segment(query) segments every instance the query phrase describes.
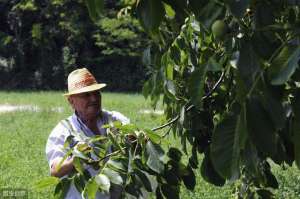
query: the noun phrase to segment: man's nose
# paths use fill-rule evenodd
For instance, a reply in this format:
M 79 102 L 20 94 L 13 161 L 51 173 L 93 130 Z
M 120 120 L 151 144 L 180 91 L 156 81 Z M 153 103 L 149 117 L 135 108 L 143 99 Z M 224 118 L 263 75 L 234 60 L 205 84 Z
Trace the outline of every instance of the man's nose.
M 89 97 L 91 101 L 98 101 L 99 99 L 99 94 L 97 93 L 90 93 Z

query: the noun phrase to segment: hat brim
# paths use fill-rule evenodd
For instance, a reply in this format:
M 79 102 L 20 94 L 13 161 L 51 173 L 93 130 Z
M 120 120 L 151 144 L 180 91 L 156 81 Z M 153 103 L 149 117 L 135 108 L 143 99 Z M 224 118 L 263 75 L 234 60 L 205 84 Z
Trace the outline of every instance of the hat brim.
M 63 94 L 63 96 L 69 96 L 77 94 L 89 92 L 99 90 L 107 85 L 103 83 L 101 84 L 94 84 L 89 86 L 83 87 L 85 88 L 78 89 L 68 93 Z

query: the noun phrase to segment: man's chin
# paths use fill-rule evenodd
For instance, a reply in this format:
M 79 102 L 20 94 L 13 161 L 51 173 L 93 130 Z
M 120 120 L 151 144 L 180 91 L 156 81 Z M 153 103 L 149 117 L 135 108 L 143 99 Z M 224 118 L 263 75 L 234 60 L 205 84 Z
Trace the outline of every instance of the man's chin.
M 90 118 L 94 118 L 98 116 L 100 112 L 100 110 L 98 109 L 94 109 L 92 110 L 88 110 L 86 111 L 86 115 Z

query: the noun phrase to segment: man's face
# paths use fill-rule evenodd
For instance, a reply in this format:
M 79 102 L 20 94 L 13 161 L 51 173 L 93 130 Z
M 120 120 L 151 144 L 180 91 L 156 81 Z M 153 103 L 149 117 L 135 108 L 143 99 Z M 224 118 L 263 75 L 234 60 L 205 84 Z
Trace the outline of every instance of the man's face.
M 97 116 L 101 109 L 101 95 L 100 91 L 91 91 L 93 92 L 89 92 L 72 95 L 68 98 L 69 103 L 70 103 L 74 110 L 76 110 L 77 113 L 81 119 L 86 120 L 91 120 L 96 119 Z

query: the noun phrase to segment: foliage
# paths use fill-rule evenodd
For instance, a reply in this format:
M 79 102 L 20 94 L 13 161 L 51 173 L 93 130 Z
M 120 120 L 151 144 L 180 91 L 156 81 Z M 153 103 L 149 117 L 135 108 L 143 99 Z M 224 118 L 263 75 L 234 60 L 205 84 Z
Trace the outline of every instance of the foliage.
M 85 2 L 81 0 L 75 1 L 66 0 L 44 1 L 24 0 L 20 1 L 15 0 L 13 1 L 1 1 L 0 6 L 2 11 L 0 15 L 1 20 L 0 37 L 0 76 L 1 88 L 8 89 L 16 88 L 21 89 L 61 89 L 65 88 L 65 79 L 69 72 L 77 67 L 88 67 L 93 72 L 97 73 L 97 78 L 111 86 L 109 90 L 135 91 L 141 89 L 144 78 L 144 71 L 141 65 L 141 57 L 138 53 L 144 48 L 148 42 L 147 38 L 136 21 L 129 16 L 120 15 L 120 20 L 116 19 L 119 4 L 112 6 L 108 4 L 102 5 L 106 8 L 106 12 L 93 21 L 90 20 L 86 7 Z M 129 73 L 126 73 L 131 75 L 124 75 L 124 70 Z M 114 26 L 118 20 L 119 26 Z M 118 68 L 122 65 L 123 71 Z M 114 78 L 121 81 L 113 81 Z
M 197 1 L 141 0 L 131 2 L 143 27 L 156 42 L 156 46 L 152 46 L 144 53 L 146 64 L 152 67 L 152 78 L 144 85 L 144 93 L 146 97 L 150 96 L 155 104 L 162 93 L 167 117 L 171 120 L 168 124 L 172 127 L 173 133 L 181 138 L 183 149 L 190 157 L 189 167 L 197 168 L 197 153 L 203 153 L 205 157 L 201 167 L 201 173 L 206 180 L 213 184 L 221 186 L 227 181 L 241 181 L 236 197 L 248 198 L 257 197 L 274 197 L 269 188 L 278 188 L 278 183 L 271 170 L 268 159 L 278 164 L 287 164 L 291 165 L 294 160 L 299 167 L 298 125 L 299 81 L 298 63 L 300 54 L 298 45 L 300 16 L 297 2 L 272 0 L 256 1 Z M 187 148 L 187 143 L 191 145 L 191 152 Z
M 102 136 L 86 137 L 83 132 L 72 132 L 70 136 L 66 138 L 65 145 L 66 154 L 61 163 L 69 156 L 73 157 L 74 166 L 76 171 L 73 172 L 66 178 L 61 179 L 50 177 L 40 181 L 37 187 L 45 187 L 51 185 L 56 185 L 54 196 L 58 198 L 63 198 L 69 189 L 70 184 L 74 184 L 76 188 L 84 197 L 91 198 L 95 198 L 97 191 L 104 193 L 120 194 L 121 198 L 133 198 L 146 197 L 146 192 L 156 192 L 157 197 L 179 198 L 179 188 L 181 183 L 191 190 L 195 187 L 195 175 L 191 167 L 182 163 L 181 159 L 182 153 L 177 148 L 170 148 L 166 155 L 161 145 L 162 137 L 149 130 L 142 130 L 131 124 L 123 125 L 119 122 L 115 122 L 102 127 L 107 129 L 107 136 Z M 86 168 L 92 167 L 99 173 L 92 177 Z M 72 140 L 77 142 L 76 146 L 71 146 Z
M 239 181 L 237 198 L 273 198 L 272 189 L 278 188 L 278 183 L 271 171 L 270 160 L 279 165 L 285 164 L 292 165 L 294 160 L 299 167 L 298 132 L 299 73 L 298 64 L 300 54 L 299 49 L 299 26 L 300 18 L 298 5 L 292 1 L 200 1 L 151 1 L 154 5 L 147 5 L 142 0 L 137 2 L 137 13 L 147 13 L 147 17 L 139 16 L 141 23 L 157 43 L 146 52 L 148 64 L 152 66 L 152 78 L 144 85 L 144 94 L 155 102 L 162 93 L 167 115 L 170 120 L 174 135 L 181 137 L 183 149 L 190 158 L 190 165 L 197 165 L 197 153 L 203 153 L 205 157 L 201 167 L 201 173 L 204 179 L 213 184 L 221 186 L 227 181 Z M 152 7 L 159 7 L 164 4 L 166 13 L 161 15 L 152 13 Z M 187 142 L 192 148 L 191 152 L 186 149 Z M 172 10 L 173 15 L 168 15 L 167 9 Z
M 29 198 L 53 198 L 54 186 L 50 186 L 42 190 L 33 189 L 33 184 L 49 175 L 49 168 L 45 156 L 45 142 L 51 130 L 61 118 L 65 118 L 70 115 L 72 111 L 62 96 L 62 92 L 0 92 L 0 104 L 26 105 L 30 104 L 34 107 L 39 107 L 32 110 L 8 112 L 0 114 L 0 143 L 1 147 L 0 156 L 3 164 L 0 164 L 1 173 L 0 182 L 0 187 L 18 188 L 27 189 Z M 109 93 L 104 92 L 102 97 L 103 107 L 108 110 L 117 110 L 130 118 L 131 122 L 138 124 L 140 128 L 150 128 L 159 124 L 164 121 L 163 115 L 139 113 L 140 109 L 151 109 L 150 102 L 144 100 L 143 96 L 139 94 L 131 94 Z M 201 176 L 200 169 L 194 169 L 197 183 L 193 191 L 189 191 L 183 186 L 180 190 L 180 198 L 185 199 L 193 198 L 202 199 L 211 199 L 215 198 L 226 199 L 231 198 L 233 184 L 227 184 L 222 187 L 216 187 L 204 181 Z M 299 198 L 300 174 L 295 166 L 284 168 L 271 164 L 274 173 L 279 183 L 279 189 L 275 191 L 275 197 L 280 199 L 289 198 Z M 177 148 L 181 147 L 180 141 L 172 136 L 168 136 L 163 139 L 162 146 L 165 150 L 172 146 Z M 186 156 L 182 154 L 182 161 L 186 164 Z M 157 109 L 161 109 L 162 105 L 160 100 Z M 198 160 L 202 161 L 203 156 L 201 155 Z M 33 170 L 33 164 L 37 169 Z
M 156 174 L 158 185 L 155 191 L 157 198 L 178 198 L 181 179 L 187 188 L 193 189 L 195 185 L 193 174 L 193 169 L 199 169 L 197 154 L 203 154 L 204 158 L 201 164 L 201 174 L 206 181 L 218 186 L 223 186 L 226 181 L 237 182 L 236 198 L 273 198 L 273 189 L 277 189 L 279 185 L 271 170 L 270 162 L 279 165 L 290 165 L 294 162 L 299 166 L 299 79 L 298 63 L 300 54 L 299 47 L 299 28 L 300 16 L 298 3 L 294 1 L 263 0 L 259 1 L 202 1 L 192 0 L 188 1 L 172 0 L 139 0 L 128 3 L 135 12 L 144 28 L 156 43 L 144 52 L 144 61 L 151 69 L 152 76 L 144 87 L 144 95 L 151 98 L 154 106 L 162 94 L 166 115 L 170 122 L 152 130 L 159 130 L 165 127 L 171 127 L 166 132 L 165 137 L 171 132 L 181 139 L 182 149 L 189 158 L 188 164 L 183 166 L 178 162 L 181 158 L 178 148 L 171 148 L 167 154 L 171 157 L 170 170 L 176 176 L 166 176 L 169 167 L 163 167 L 159 160 L 151 160 L 149 165 L 150 154 L 143 165 Z M 143 143 L 147 137 L 146 131 L 142 131 Z M 124 158 L 130 159 L 131 155 L 125 153 Z M 189 174 L 189 181 L 185 181 L 185 174 Z M 162 154 L 161 150 L 156 150 L 156 154 Z M 142 146 L 142 151 L 150 149 Z M 158 179 L 165 178 L 165 182 Z M 133 174 L 137 175 L 140 169 Z M 179 165 L 173 165 L 174 161 Z M 148 186 L 143 184 L 144 189 Z

